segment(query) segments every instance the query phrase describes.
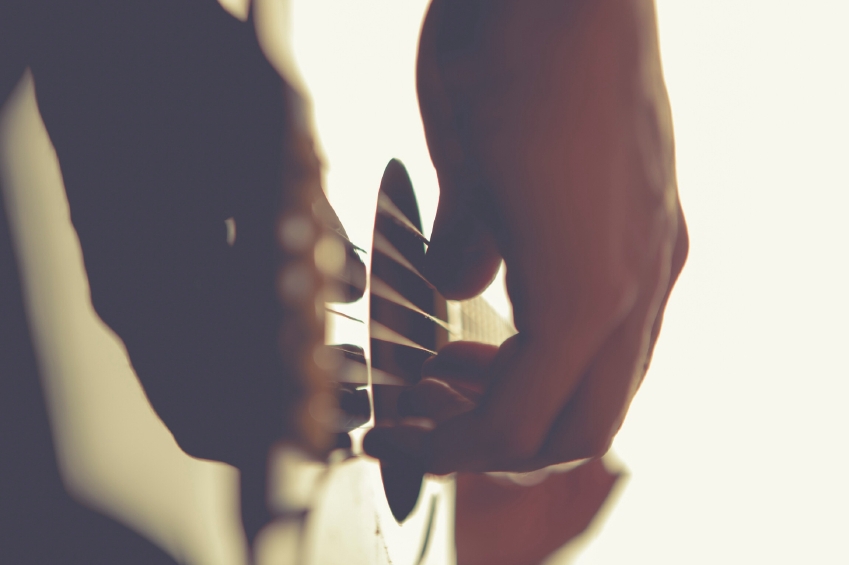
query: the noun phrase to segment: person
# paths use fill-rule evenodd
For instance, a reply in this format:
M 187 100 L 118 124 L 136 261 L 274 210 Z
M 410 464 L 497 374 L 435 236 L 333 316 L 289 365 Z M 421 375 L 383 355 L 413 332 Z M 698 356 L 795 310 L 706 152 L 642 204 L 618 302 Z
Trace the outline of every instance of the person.
M 417 415 L 437 419 L 435 430 L 408 423 L 373 429 L 366 438 L 365 450 L 376 457 L 414 457 L 429 471 L 524 471 L 602 454 L 608 448 L 647 369 L 669 293 L 686 259 L 688 240 L 676 186 L 670 112 L 661 72 L 653 0 L 432 0 L 422 31 L 418 65 L 418 87 L 428 146 L 439 177 L 440 201 L 425 273 L 449 299 L 473 296 L 487 286 L 503 258 L 518 334 L 497 348 L 469 343 L 451 344 L 425 365 L 424 374 L 442 378 L 449 395 L 418 387 L 410 393 Z M 316 162 L 308 140 L 300 143 L 295 97 L 264 57 L 251 24 L 229 17 L 215 2 L 203 0 L 106 3 L 2 0 L 0 7 L 0 104 L 5 100 L 27 67 L 33 72 L 40 111 L 59 158 L 74 223 L 82 245 L 96 311 L 121 337 L 152 405 L 188 454 L 230 462 L 243 469 L 243 512 L 250 538 L 266 520 L 261 495 L 244 497 L 265 484 L 262 471 L 268 446 L 287 434 L 302 435 L 299 403 L 314 385 L 274 377 L 282 370 L 277 345 L 282 314 L 275 285 L 279 249 L 274 242 L 282 179 L 298 184 L 290 169 L 303 166 L 314 199 Z M 484 392 L 470 411 L 445 409 L 464 384 Z M 223 227 L 233 218 L 237 227 L 235 245 Z
M 517 334 L 499 347 L 460 342 L 448 345 L 426 364 L 423 374 L 448 384 L 440 391 L 429 378 L 411 393 L 405 404 L 420 407 L 412 416 L 432 416 L 436 429 L 411 423 L 376 428 L 366 437 L 365 450 L 377 457 L 412 456 L 434 474 L 458 471 L 528 471 L 554 464 L 600 456 L 607 451 L 647 370 L 660 329 L 666 302 L 687 257 L 689 239 L 677 192 L 671 115 L 661 68 L 653 0 L 433 0 L 424 23 L 418 58 L 418 91 L 428 145 L 439 178 L 440 199 L 427 260 L 429 277 L 447 298 L 466 299 L 482 291 L 492 279 L 503 257 Z M 457 402 L 457 393 L 471 387 L 484 396 L 474 402 Z

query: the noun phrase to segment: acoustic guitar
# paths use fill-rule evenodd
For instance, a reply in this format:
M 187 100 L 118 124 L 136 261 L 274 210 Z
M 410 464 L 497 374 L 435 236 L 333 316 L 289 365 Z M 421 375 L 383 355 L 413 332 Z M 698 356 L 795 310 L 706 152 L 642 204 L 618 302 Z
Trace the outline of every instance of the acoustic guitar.
M 4 144 L 5 194 L 21 261 L 28 311 L 59 459 L 55 488 L 69 490 L 74 499 L 122 523 L 181 560 L 193 563 L 239 563 L 237 478 L 232 468 L 187 457 L 150 407 L 117 340 L 92 313 L 75 235 L 71 227 L 56 158 L 37 113 L 32 82 L 28 77 L 20 91 L 21 111 L 8 114 L 8 138 L 17 142 Z M 442 299 L 420 272 L 426 244 L 410 180 L 398 162 L 387 166 L 378 200 L 373 248 L 364 256 L 371 261 L 369 292 L 370 316 L 349 322 L 362 327 L 362 342 L 338 345 L 321 362 L 336 370 L 340 410 L 332 422 L 343 435 L 327 463 L 314 462 L 283 446 L 273 453 L 265 498 L 275 518 L 263 528 L 255 543 L 258 563 L 358 564 L 449 563 L 454 562 L 454 480 L 423 476 L 422 471 L 360 457 L 359 442 L 369 425 L 398 418 L 397 402 L 400 391 L 418 381 L 422 362 L 447 341 L 464 338 L 499 343 L 513 331 L 481 298 L 459 304 Z M 238 29 L 239 35 L 251 36 L 250 29 Z M 300 198 L 289 207 L 306 207 Z M 36 166 L 25 165 L 34 154 Z M 42 402 L 34 390 L 34 404 Z M 223 543 L 227 535 L 237 541 Z
M 269 496 L 280 517 L 258 539 L 258 557 L 262 557 L 264 547 L 289 548 L 287 558 L 305 563 L 420 564 L 454 563 L 454 478 L 430 477 L 406 462 L 377 462 L 360 456 L 359 442 L 367 429 L 376 424 L 397 421 L 399 393 L 420 381 L 422 363 L 448 341 L 467 339 L 497 344 L 516 332 L 482 297 L 460 302 L 445 300 L 421 272 L 428 240 L 424 237 L 412 183 L 403 165 L 395 159 L 386 166 L 378 195 L 371 252 L 365 255 L 369 269 L 367 293 L 370 314 L 368 320 L 353 319 L 331 304 L 329 314 L 361 326 L 362 344 L 332 344 L 339 402 L 337 428 L 352 435 L 353 443 L 332 453 L 327 467 L 304 459 L 284 448 L 275 457 L 277 471 Z

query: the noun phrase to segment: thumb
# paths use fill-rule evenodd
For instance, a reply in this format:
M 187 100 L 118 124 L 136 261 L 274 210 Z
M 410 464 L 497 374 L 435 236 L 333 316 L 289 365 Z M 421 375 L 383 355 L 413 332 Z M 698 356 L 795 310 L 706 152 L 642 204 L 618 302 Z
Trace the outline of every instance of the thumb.
M 455 8 L 452 3 L 444 0 L 434 0 L 429 9 L 422 29 L 417 68 L 417 85 L 420 107 L 430 154 L 439 177 L 440 199 L 429 248 L 425 260 L 425 274 L 445 297 L 451 299 L 463 299 L 472 297 L 483 291 L 496 275 L 501 259 L 492 230 L 482 219 L 486 212 L 475 207 L 470 188 L 476 184 L 457 125 L 457 104 L 445 87 L 443 69 L 447 59 L 469 47 L 465 38 L 474 27 L 476 2 L 463 2 Z
M 494 235 L 489 227 L 482 221 L 469 204 L 458 202 L 453 202 L 450 193 L 442 191 L 430 243 L 425 259 L 424 267 L 425 275 L 446 298 L 458 300 L 470 298 L 479 294 L 490 284 L 496 275 L 501 262 L 501 257 Z

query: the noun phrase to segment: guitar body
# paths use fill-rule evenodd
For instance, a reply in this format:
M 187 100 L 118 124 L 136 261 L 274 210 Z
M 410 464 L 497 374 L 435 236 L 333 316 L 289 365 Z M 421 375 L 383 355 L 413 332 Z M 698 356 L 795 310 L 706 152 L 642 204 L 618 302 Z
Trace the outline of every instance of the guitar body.
M 443 344 L 472 333 L 489 342 L 500 342 L 512 333 L 511 326 L 480 299 L 463 303 L 447 302 L 421 274 L 426 245 L 412 183 L 402 163 L 392 159 L 385 169 L 378 194 L 370 259 L 368 303 L 369 319 L 362 322 L 362 336 L 367 336 L 368 350 L 361 358 L 349 355 L 339 374 L 342 386 L 363 388 L 366 380 L 371 391 L 374 425 L 400 421 L 398 398 L 402 391 L 420 381 L 422 364 Z M 317 496 L 304 503 L 310 508 L 304 523 L 303 554 L 307 563 L 417 564 L 448 564 L 456 562 L 454 538 L 455 478 L 428 476 L 407 460 L 377 462 L 365 457 L 348 457 L 340 451 L 342 460 L 323 469 L 303 463 L 283 463 L 280 476 L 301 473 L 315 481 Z M 372 422 L 350 432 L 359 439 Z M 357 412 L 345 416 L 342 421 L 356 421 Z M 356 348 L 355 344 L 340 345 L 346 353 Z
M 380 564 L 438 565 L 454 563 L 454 478 L 425 477 L 423 472 L 406 462 L 379 462 L 341 450 L 326 468 L 288 459 L 281 464 L 281 481 L 286 482 L 286 475 L 301 473 L 304 479 L 294 483 L 313 483 L 316 495 L 304 501 L 308 512 L 303 522 L 301 554 L 306 563 L 375 565 Z M 362 334 L 369 346 L 362 357 L 349 355 L 339 371 L 340 390 L 370 389 L 373 409 L 371 422 L 350 432 L 358 440 L 371 425 L 398 421 L 397 399 L 401 391 L 419 381 L 422 363 L 449 337 L 447 319 L 438 324 L 437 314 L 447 312 L 446 302 L 422 277 L 420 270 L 426 247 L 412 184 L 402 164 L 394 160 L 387 166 L 379 191 L 370 261 L 369 319 L 362 321 Z M 342 422 L 356 421 L 359 412 L 343 415 Z M 277 535 L 284 539 L 287 525 L 283 519 Z M 355 345 L 345 344 L 339 347 L 346 353 L 356 349 Z M 285 506 L 286 492 L 279 496 Z M 343 412 L 347 404 L 339 402 Z

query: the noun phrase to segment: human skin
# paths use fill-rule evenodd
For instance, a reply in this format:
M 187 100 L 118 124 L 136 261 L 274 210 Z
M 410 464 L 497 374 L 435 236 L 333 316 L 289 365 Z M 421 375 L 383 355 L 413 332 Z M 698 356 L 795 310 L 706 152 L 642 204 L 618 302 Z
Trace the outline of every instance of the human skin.
M 507 288 L 518 333 L 498 348 L 468 343 L 452 344 L 427 365 L 423 375 L 473 384 L 480 394 L 445 420 L 457 395 L 446 393 L 440 406 L 438 389 L 428 380 L 409 393 L 411 405 L 427 406 L 416 416 L 438 415 L 436 429 L 412 424 L 376 428 L 366 437 L 365 450 L 376 457 L 413 456 L 430 472 L 441 474 L 457 471 L 525 471 L 563 462 L 598 456 L 607 451 L 647 370 L 669 294 L 685 262 L 689 241 L 677 193 L 670 109 L 660 63 L 653 0 L 495 0 L 434 0 L 424 22 L 418 60 L 418 89 L 427 142 L 440 182 L 440 201 L 427 260 L 427 274 L 446 297 L 460 300 L 480 293 L 492 279 L 502 258 L 507 268 Z

